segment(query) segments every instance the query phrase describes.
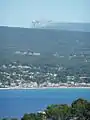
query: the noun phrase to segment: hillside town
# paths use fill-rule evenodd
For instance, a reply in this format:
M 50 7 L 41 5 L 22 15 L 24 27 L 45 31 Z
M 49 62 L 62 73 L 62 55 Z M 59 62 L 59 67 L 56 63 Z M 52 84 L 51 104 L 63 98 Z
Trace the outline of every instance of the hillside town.
M 88 76 L 85 74 L 73 74 L 68 71 L 64 66 L 58 65 L 43 65 L 45 66 L 33 65 L 21 64 L 17 62 L 13 62 L 9 64 L 4 64 L 0 66 L 0 88 L 39 88 L 56 87 L 67 87 L 90 87 L 90 76 Z

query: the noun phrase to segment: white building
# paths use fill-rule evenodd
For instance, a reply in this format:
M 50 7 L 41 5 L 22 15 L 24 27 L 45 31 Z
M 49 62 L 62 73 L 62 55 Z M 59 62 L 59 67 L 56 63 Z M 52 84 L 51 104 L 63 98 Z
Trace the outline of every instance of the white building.
M 20 54 L 21 52 L 20 51 L 16 51 L 15 54 Z
M 40 56 L 40 53 L 33 53 L 33 55 L 38 56 Z
M 67 76 L 67 80 L 74 80 L 75 78 L 75 76 Z

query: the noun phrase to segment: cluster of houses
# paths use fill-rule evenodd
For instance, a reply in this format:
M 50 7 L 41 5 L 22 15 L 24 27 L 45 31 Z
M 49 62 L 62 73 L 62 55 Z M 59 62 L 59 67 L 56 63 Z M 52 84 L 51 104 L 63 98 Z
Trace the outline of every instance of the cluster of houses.
M 36 56 L 40 56 L 40 53 L 36 52 L 26 51 L 16 51 L 15 54 L 19 55 L 23 55 Z
M 24 65 L 18 64 L 18 66 L 15 62 L 15 64 L 1 65 L 0 68 L 0 88 L 34 88 L 51 87 L 90 87 L 90 83 L 85 82 L 85 79 L 90 79 L 90 77 L 80 76 L 79 79 L 83 82 L 77 81 L 79 82 L 75 82 L 75 78 L 76 79 L 74 75 L 73 76 L 69 75 L 66 76 L 66 82 L 62 82 L 58 77 L 58 73 L 64 69 L 62 66 L 57 66 L 53 68 L 54 67 L 48 66 L 48 69 L 50 70 L 45 69 L 45 70 L 39 66 L 38 67 L 36 66 L 30 65 L 32 66 L 28 65 Z M 57 79 L 59 79 L 58 83 L 57 81 L 56 83 Z

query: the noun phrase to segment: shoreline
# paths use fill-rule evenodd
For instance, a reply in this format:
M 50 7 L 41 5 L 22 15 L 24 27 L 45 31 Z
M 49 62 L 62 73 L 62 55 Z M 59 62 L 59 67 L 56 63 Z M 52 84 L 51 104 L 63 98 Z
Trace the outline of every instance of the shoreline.
M 64 86 L 62 87 L 40 87 L 36 88 L 38 87 L 29 88 L 17 87 L 4 88 L 0 88 L 0 90 L 37 90 L 50 89 L 79 89 L 77 88 L 82 89 L 90 89 L 90 87 L 68 87 Z

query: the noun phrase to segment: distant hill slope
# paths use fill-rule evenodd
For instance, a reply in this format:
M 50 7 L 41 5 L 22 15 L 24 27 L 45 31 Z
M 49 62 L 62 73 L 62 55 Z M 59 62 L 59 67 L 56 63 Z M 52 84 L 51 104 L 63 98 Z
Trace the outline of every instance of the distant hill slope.
M 90 23 L 52 23 L 47 25 L 46 24 L 46 28 L 52 28 L 50 29 L 54 28 L 53 29 L 65 30 L 69 30 L 72 31 L 70 30 L 75 31 L 79 31 L 90 32 Z
M 30 49 L 36 52 L 47 53 L 53 53 L 58 52 L 63 54 L 67 54 L 68 53 L 73 52 L 74 49 L 79 49 L 83 47 L 90 47 L 90 34 L 89 32 L 71 31 L 62 30 L 46 29 L 35 29 L 21 28 L 5 27 L 0 27 L 0 50 L 5 49 L 7 49 L 11 51 L 20 50 L 26 50 Z
M 57 59 L 56 61 L 55 56 L 53 59 L 52 54 L 58 52 L 60 56 L 65 55 L 67 56 L 71 54 L 75 54 L 75 53 L 79 54 L 83 53 L 88 54 L 90 55 L 90 32 L 74 31 L 63 30 L 53 29 L 41 29 L 23 28 L 5 27 L 1 26 L 0 29 L 0 60 L 3 61 L 3 60 L 7 61 L 7 59 L 10 60 L 23 60 L 32 62 L 37 63 L 37 62 L 39 63 L 43 62 L 44 64 L 47 60 L 47 63 L 51 63 L 52 59 L 53 61 L 53 63 L 61 62 L 67 63 L 67 59 L 66 58 L 61 60 L 60 62 L 60 59 Z M 41 56 L 39 57 L 24 57 L 24 58 L 20 56 L 16 56 L 15 57 L 14 52 L 19 50 L 26 51 L 28 50 L 29 49 L 35 52 L 40 52 L 41 54 Z M 44 57 L 47 56 L 49 57 Z

